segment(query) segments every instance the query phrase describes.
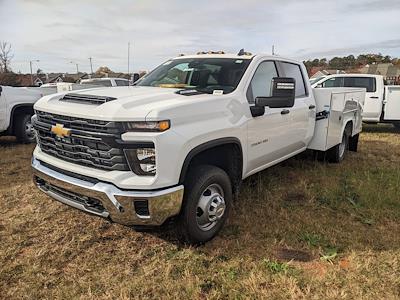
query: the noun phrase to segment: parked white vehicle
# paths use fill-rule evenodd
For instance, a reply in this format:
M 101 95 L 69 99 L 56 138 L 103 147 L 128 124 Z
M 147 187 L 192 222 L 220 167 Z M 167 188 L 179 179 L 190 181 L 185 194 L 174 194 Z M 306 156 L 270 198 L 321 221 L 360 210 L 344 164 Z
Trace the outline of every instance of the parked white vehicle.
M 312 86 L 317 88 L 336 87 L 359 87 L 366 88 L 366 96 L 363 115 L 363 121 L 373 123 L 391 123 L 400 129 L 400 86 L 384 86 L 384 77 L 380 75 L 362 74 L 337 74 L 327 76 L 316 82 Z
M 128 86 L 130 85 L 129 80 L 122 78 L 93 78 L 91 79 L 84 79 L 79 83 L 84 84 L 95 85 L 109 87 L 124 86 Z
M 0 135 L 16 136 L 19 142 L 30 143 L 35 141 L 35 137 L 33 128 L 31 124 L 31 117 L 34 113 L 33 108 L 34 103 L 46 94 L 39 88 L 30 88 L 16 87 L 0 86 Z
M 205 54 L 179 57 L 167 61 L 137 82 L 136 86 L 75 92 L 45 97 L 35 104 L 36 115 L 33 119 L 39 142 L 34 152 L 32 162 L 34 181 L 40 190 L 66 204 L 125 225 L 160 225 L 170 218 L 175 218 L 180 238 L 189 243 L 200 243 L 208 241 L 218 233 L 227 218 L 234 194 L 238 193 L 241 180 L 308 149 L 320 151 L 329 161 L 340 162 L 348 149 L 356 152 L 361 125 L 361 114 L 366 90 L 347 88 L 312 91 L 303 63 L 275 56 L 247 54 L 242 52 L 237 55 L 221 54 Z
M 320 81 L 327 76 L 320 76 L 322 77 L 314 78 L 310 78 L 310 83 L 313 87 L 314 83 L 315 83 Z

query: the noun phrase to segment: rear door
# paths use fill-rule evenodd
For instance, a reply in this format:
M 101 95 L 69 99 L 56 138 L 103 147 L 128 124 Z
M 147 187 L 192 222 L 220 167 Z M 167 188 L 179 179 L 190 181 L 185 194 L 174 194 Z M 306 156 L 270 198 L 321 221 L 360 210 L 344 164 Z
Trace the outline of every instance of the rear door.
M 279 62 L 280 70 L 283 75 L 282 76 L 293 78 L 295 79 L 296 87 L 296 96 L 294 106 L 290 108 L 288 108 L 289 112 L 286 116 L 288 131 L 287 138 L 288 136 L 288 146 L 291 153 L 300 151 L 305 148 L 308 143 L 312 138 L 315 121 L 314 122 L 315 108 L 313 97 L 310 90 L 308 92 L 308 86 L 305 82 L 306 79 L 300 65 L 298 64 L 287 62 Z
M 379 122 L 381 116 L 383 103 L 383 86 L 381 87 L 379 82 L 377 83 L 376 77 L 357 77 L 349 76 L 344 78 L 344 87 L 349 87 L 366 88 L 366 97 L 364 105 L 363 114 L 363 121 Z

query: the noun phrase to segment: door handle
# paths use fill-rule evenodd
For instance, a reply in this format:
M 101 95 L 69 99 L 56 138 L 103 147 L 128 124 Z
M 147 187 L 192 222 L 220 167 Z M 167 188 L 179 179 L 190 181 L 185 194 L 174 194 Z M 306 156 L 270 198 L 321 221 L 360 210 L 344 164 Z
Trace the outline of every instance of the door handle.
M 290 110 L 285 109 L 281 111 L 282 116 L 283 115 L 291 113 L 290 112 Z
M 372 96 L 369 98 L 374 99 L 378 99 L 380 97 L 376 96 Z
M 316 108 L 316 106 L 314 105 L 310 105 L 309 108 L 311 110 Z

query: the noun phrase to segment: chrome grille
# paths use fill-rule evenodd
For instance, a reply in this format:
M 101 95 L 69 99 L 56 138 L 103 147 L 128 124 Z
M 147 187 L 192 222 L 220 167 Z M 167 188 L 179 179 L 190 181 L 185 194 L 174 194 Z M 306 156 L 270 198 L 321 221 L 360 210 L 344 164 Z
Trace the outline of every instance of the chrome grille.
M 34 127 L 37 132 L 38 142 L 42 151 L 57 158 L 77 164 L 104 170 L 113 170 L 126 171 L 130 170 L 125 157 L 123 150 L 117 142 L 120 138 L 120 129 L 118 123 L 105 121 L 83 119 L 36 111 L 36 120 L 34 120 Z M 51 132 L 51 127 L 57 124 L 62 124 L 66 128 L 72 129 L 70 136 L 61 138 Z

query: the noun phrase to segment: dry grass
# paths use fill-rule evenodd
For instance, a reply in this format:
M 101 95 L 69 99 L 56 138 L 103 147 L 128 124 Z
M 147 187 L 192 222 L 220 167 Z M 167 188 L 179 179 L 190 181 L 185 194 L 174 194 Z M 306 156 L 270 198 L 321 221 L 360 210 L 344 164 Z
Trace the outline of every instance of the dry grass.
M 2 213 L 0 220 L 0 298 L 74 298 L 91 299 L 128 298 L 173 298 L 186 299 L 246 298 L 369 299 L 399 299 L 400 292 L 400 133 L 384 126 L 379 128 L 367 127 L 361 138 L 359 152 L 350 154 L 341 165 L 323 164 L 308 158 L 295 158 L 259 174 L 246 181 L 229 222 L 219 237 L 204 246 L 196 248 L 184 247 L 177 242 L 172 231 L 168 228 L 152 232 L 143 233 L 87 215 L 54 201 L 37 191 L 32 184 L 29 164 L 33 146 L 15 145 L 12 139 L 0 138 L 0 209 Z

